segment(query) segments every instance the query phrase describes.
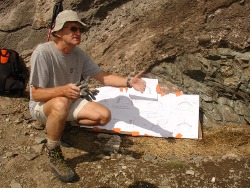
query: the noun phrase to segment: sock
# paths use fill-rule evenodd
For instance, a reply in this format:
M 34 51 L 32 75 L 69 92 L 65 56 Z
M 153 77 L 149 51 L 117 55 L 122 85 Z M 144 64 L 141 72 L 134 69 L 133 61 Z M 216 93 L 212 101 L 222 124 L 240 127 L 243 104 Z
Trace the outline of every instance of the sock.
M 60 140 L 56 141 L 55 141 L 48 139 L 47 143 L 47 147 L 49 150 L 53 150 L 55 148 L 60 146 Z

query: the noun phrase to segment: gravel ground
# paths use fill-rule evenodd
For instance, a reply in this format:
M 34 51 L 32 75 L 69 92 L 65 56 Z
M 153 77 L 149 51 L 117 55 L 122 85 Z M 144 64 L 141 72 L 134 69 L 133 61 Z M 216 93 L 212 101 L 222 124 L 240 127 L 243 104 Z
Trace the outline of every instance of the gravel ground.
M 36 122 L 31 120 L 28 111 L 28 100 L 25 98 L 18 98 L 0 97 L 1 122 L 0 129 L 0 160 L 1 174 L 0 179 L 2 187 L 10 187 L 14 188 L 25 187 L 97 187 L 101 188 L 126 187 L 153 187 L 165 188 L 170 187 L 226 187 L 245 188 L 250 185 L 250 162 L 249 158 L 250 150 L 250 126 L 214 126 L 204 128 L 203 136 L 203 140 L 175 139 L 171 139 L 148 137 L 134 137 L 127 135 L 120 135 L 96 132 L 91 132 L 82 128 L 67 126 L 64 135 L 64 141 L 72 144 L 72 147 L 62 147 L 65 156 L 69 165 L 75 169 L 77 176 L 73 183 L 62 183 L 51 173 L 47 165 L 47 156 L 43 150 L 46 140 L 46 132 L 41 125 Z

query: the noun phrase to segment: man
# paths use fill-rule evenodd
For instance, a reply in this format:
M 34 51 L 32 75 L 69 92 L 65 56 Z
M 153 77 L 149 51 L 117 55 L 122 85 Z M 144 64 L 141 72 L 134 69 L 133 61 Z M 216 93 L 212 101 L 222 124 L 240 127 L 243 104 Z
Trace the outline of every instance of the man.
M 65 10 L 57 15 L 55 26 L 52 31 L 53 40 L 47 43 L 41 44 L 35 49 L 31 57 L 30 93 L 31 99 L 29 104 L 31 115 L 40 122 L 46 124 L 47 136 L 47 148 L 50 160 L 50 166 L 52 171 L 61 181 L 68 182 L 72 180 L 75 174 L 73 170 L 66 165 L 60 146 L 60 141 L 65 125 L 65 121 L 76 121 L 80 124 L 91 125 L 105 125 L 110 121 L 111 117 L 110 110 L 98 103 L 88 101 L 80 96 L 80 89 L 75 83 L 83 78 L 90 76 L 106 85 L 118 87 L 126 87 L 130 86 L 141 92 L 145 90 L 146 85 L 145 81 L 140 78 L 140 73 L 131 79 L 125 78 L 104 72 L 90 59 L 86 53 L 77 46 L 81 41 L 81 35 L 85 26 L 80 20 L 76 12 L 69 10 Z

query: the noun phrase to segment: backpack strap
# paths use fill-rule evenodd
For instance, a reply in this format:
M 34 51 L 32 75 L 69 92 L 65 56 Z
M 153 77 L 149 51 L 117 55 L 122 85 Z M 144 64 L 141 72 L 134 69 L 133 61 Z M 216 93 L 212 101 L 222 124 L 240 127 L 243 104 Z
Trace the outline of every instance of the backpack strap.
M 19 78 L 22 71 L 22 68 L 20 64 L 20 58 L 18 53 L 14 50 L 9 50 L 10 57 L 9 58 L 10 63 L 11 61 L 10 65 L 10 69 L 11 75 L 15 77 L 15 78 Z

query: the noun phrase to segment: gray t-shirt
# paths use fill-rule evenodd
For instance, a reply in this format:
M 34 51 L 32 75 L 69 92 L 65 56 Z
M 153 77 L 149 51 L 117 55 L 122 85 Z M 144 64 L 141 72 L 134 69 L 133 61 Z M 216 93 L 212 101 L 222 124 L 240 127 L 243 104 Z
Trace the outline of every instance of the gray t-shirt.
M 93 76 L 101 72 L 100 67 L 92 61 L 84 51 L 77 46 L 73 48 L 70 54 L 65 54 L 56 48 L 53 42 L 49 42 L 42 44 L 38 45 L 34 51 L 31 57 L 31 65 L 30 86 L 34 85 L 43 88 L 51 88 L 65 85 L 71 83 L 75 83 L 81 79 L 81 77 Z M 29 107 L 32 118 L 34 113 L 34 108 L 37 103 L 33 99 L 30 87 L 30 100 Z

